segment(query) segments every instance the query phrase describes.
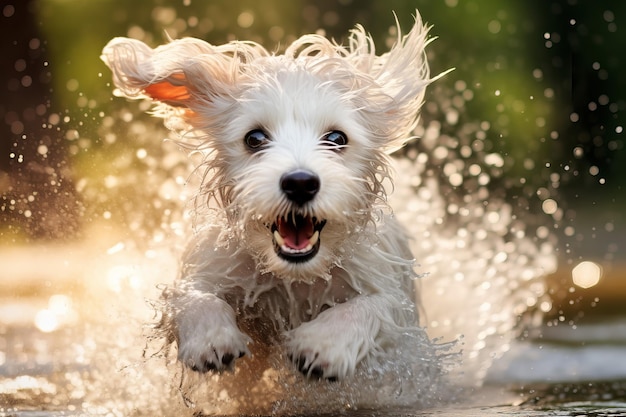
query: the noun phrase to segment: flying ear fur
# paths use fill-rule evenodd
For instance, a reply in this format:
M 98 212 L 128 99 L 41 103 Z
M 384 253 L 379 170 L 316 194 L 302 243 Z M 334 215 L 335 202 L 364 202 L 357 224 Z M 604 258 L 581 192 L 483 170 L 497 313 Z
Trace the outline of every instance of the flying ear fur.
M 416 125 L 426 86 L 443 74 L 431 79 L 424 49 L 431 40 L 428 36 L 429 27 L 423 24 L 420 15 L 416 12 L 414 26 L 403 36 L 396 18 L 397 39 L 390 51 L 377 57 L 372 37 L 360 25 L 351 31 L 348 46 L 337 45 L 318 35 L 305 35 L 288 47 L 284 54 L 287 59 L 305 63 L 304 67 L 344 86 L 345 93 L 363 113 L 363 118 L 382 149 L 389 153 L 405 144 Z M 187 108 L 188 115 L 199 111 L 206 115 L 208 104 L 214 102 L 217 97 L 237 97 L 238 77 L 247 72 L 254 73 L 262 69 L 261 59 L 271 56 L 270 52 L 254 42 L 232 42 L 217 47 L 198 39 L 188 38 L 176 40 L 153 49 L 140 41 L 126 38 L 114 38 L 103 50 L 102 59 L 111 68 L 115 85 L 123 95 L 129 98 L 150 98 L 174 107 Z
M 205 102 L 212 101 L 211 97 L 228 95 L 234 91 L 237 78 L 247 64 L 261 57 L 269 56 L 268 52 L 258 44 L 251 42 L 232 42 L 219 46 L 215 46 L 199 39 L 187 38 L 176 40 L 152 49 L 139 40 L 118 37 L 110 41 L 103 50 L 101 58 L 112 71 L 114 83 L 123 96 L 134 99 L 149 98 L 177 107 L 189 107 L 195 101 Z
M 332 80 L 343 87 L 346 99 L 352 101 L 356 108 L 359 108 L 364 116 L 362 121 L 383 150 L 390 153 L 404 145 L 417 125 L 419 112 L 427 85 L 446 73 L 431 78 L 424 48 L 432 41 L 428 37 L 429 27 L 423 24 L 420 15 L 416 12 L 413 28 L 403 36 L 399 23 L 396 18 L 397 39 L 390 51 L 379 56 L 376 52 L 373 39 L 360 24 L 351 31 L 347 45 L 338 45 L 318 35 L 306 35 L 293 42 L 284 53 L 286 57 L 296 60 L 308 60 L 313 63 L 307 69 L 319 74 L 332 74 Z
M 199 56 L 215 54 L 215 47 L 201 40 L 189 38 L 174 41 L 156 48 L 152 49 L 142 42 L 134 39 L 126 38 L 114 38 L 104 47 L 101 59 L 112 69 L 114 83 L 124 97 L 133 98 L 150 98 L 177 107 L 187 107 L 194 93 L 198 93 L 186 74 L 194 64 L 193 60 Z
M 376 56 L 372 39 L 359 24 L 352 32 L 349 41 L 350 53 L 347 57 L 353 61 L 357 67 L 369 74 L 379 88 L 379 95 L 388 97 L 388 100 L 381 99 L 377 100 L 379 106 L 368 115 L 373 127 L 383 128 L 384 143 L 383 147 L 388 154 L 402 147 L 410 138 L 411 133 L 419 121 L 419 111 L 424 100 L 425 88 L 432 82 L 446 74 L 448 71 L 431 78 L 425 50 L 426 46 L 435 38 L 428 38 L 430 26 L 425 25 L 416 10 L 414 26 L 404 36 L 396 16 L 397 39 L 389 52 Z

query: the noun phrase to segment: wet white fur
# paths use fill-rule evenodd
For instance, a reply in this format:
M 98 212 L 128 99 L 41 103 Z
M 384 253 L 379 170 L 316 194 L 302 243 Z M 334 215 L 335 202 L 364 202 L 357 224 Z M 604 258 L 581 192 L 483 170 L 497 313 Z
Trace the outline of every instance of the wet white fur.
M 220 363 L 221 357 L 248 352 L 249 343 L 266 343 L 284 347 L 287 354 L 323 371 L 323 376 L 343 378 L 352 374 L 359 363 L 366 363 L 394 343 L 395 337 L 419 324 L 415 301 L 413 261 L 404 232 L 387 209 L 384 183 L 389 177 L 388 153 L 404 145 L 415 126 L 425 87 L 431 81 L 424 53 L 428 31 L 417 14 L 413 29 L 403 37 L 398 26 L 397 42 L 388 53 L 377 55 L 371 38 L 360 25 L 353 30 L 345 47 L 316 35 L 303 36 L 288 47 L 283 55 L 276 55 L 252 42 L 232 42 L 218 47 L 189 37 L 153 49 L 136 39 L 114 38 L 104 49 L 102 58 L 112 70 L 115 85 L 124 97 L 160 99 L 155 110 L 169 128 L 181 134 L 181 143 L 193 144 L 206 155 L 203 163 L 204 175 L 196 207 L 211 206 L 213 210 L 199 210 L 196 233 L 184 255 L 180 278 L 167 292 L 170 335 L 178 342 L 178 358 L 190 368 L 207 360 Z M 320 176 L 321 190 L 302 210 L 326 221 L 318 254 L 306 263 L 289 263 L 275 255 L 269 224 L 295 208 L 279 189 L 280 176 L 295 169 L 306 169 Z M 264 150 L 251 154 L 242 141 L 248 131 L 263 127 L 272 141 Z M 170 98 L 149 97 L 145 89 L 162 82 L 181 87 L 186 94 Z M 323 145 L 320 138 L 331 130 L 342 130 L 350 141 L 339 153 Z M 276 338 L 250 326 L 256 323 L 270 323 Z

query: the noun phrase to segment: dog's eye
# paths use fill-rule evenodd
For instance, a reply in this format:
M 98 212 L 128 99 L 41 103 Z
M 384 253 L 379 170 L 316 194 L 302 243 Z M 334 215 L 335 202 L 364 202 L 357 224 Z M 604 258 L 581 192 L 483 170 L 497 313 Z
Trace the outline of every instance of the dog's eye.
M 253 150 L 257 150 L 264 146 L 269 140 L 268 135 L 264 131 L 259 129 L 256 129 L 251 131 L 246 134 L 244 140 L 245 144 L 249 149 Z
M 322 139 L 326 144 L 335 146 L 340 147 L 347 145 L 348 141 L 347 136 L 342 132 L 337 130 L 333 130 L 325 134 Z

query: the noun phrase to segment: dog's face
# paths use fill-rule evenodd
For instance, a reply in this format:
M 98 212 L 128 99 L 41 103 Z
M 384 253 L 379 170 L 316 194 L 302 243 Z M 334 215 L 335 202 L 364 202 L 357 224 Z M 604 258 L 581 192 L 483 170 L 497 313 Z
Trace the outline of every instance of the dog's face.
M 245 245 L 259 258 L 266 269 L 281 276 L 320 276 L 351 249 L 345 243 L 370 220 L 375 200 L 381 197 L 380 181 L 385 167 L 384 157 L 364 126 L 361 114 L 340 83 L 332 80 L 332 74 L 313 74 L 304 63 L 286 68 L 282 58 L 268 58 L 261 63 L 264 69 L 253 76 L 241 78 L 239 85 L 241 89 L 231 107 L 235 115 L 215 152 L 224 158 L 224 180 L 233 185 L 226 205 L 231 225 Z
M 376 56 L 370 39 L 360 27 L 353 31 L 349 48 L 334 45 L 320 36 L 305 36 L 289 47 L 284 55 L 274 56 L 256 44 L 236 42 L 216 47 L 195 39 L 183 39 L 152 50 L 140 41 L 117 38 L 104 49 L 103 58 L 112 69 L 117 87 L 128 97 L 149 97 L 162 103 L 159 113 L 169 127 L 182 133 L 194 131 L 207 154 L 205 162 L 207 173 L 203 185 L 204 194 L 213 198 L 226 213 L 229 236 L 252 254 L 263 270 L 285 278 L 302 279 L 324 276 L 332 267 L 359 250 L 359 232 L 377 218 L 376 206 L 385 200 L 382 181 L 387 175 L 386 153 L 402 145 L 415 125 L 425 86 L 430 82 L 423 51 L 427 32 L 418 20 L 415 26 L 387 55 Z

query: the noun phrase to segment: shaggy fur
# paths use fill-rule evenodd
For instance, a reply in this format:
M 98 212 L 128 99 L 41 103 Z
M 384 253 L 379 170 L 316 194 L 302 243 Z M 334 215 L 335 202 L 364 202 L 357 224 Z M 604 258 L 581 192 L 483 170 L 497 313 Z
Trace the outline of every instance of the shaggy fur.
M 388 154 L 405 144 L 416 124 L 426 85 L 431 82 L 424 52 L 428 31 L 417 14 L 413 29 L 403 37 L 398 26 L 398 39 L 390 52 L 377 56 L 372 39 L 359 25 L 351 33 L 347 46 L 338 45 L 318 35 L 306 35 L 295 41 L 282 55 L 274 55 L 256 43 L 236 41 L 218 47 L 194 38 L 178 39 L 154 49 L 135 39 L 115 38 L 104 48 L 102 58 L 112 71 L 114 82 L 123 96 L 135 99 L 148 98 L 157 102 L 155 114 L 163 118 L 167 127 L 179 133 L 182 141 L 199 140 L 205 172 L 199 195 L 201 204 L 212 206 L 185 252 L 180 278 L 165 292 L 167 328 L 178 346 L 178 359 L 188 368 L 199 372 L 231 370 L 237 360 L 248 353 L 251 342 L 285 348 L 287 357 L 308 377 L 333 379 L 349 377 L 358 365 L 385 351 L 407 329 L 418 325 L 412 259 L 405 234 L 387 208 L 384 183 L 389 177 Z

